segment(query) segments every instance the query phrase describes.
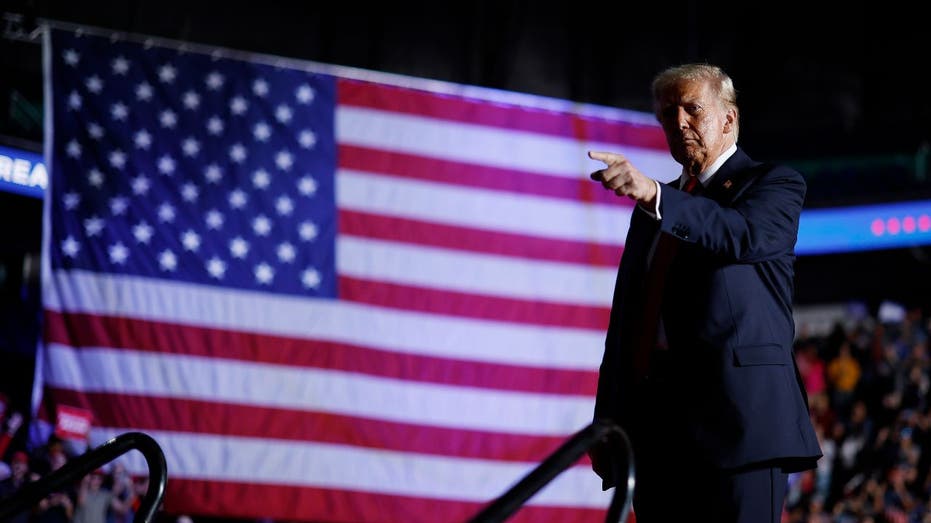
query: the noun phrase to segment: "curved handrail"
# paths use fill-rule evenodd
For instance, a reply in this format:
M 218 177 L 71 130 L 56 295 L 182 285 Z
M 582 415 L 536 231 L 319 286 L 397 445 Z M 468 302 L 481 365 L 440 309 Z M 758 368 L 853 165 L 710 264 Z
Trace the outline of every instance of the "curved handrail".
M 143 454 L 148 466 L 149 483 L 148 488 L 134 517 L 134 523 L 148 523 L 152 521 L 164 495 L 167 482 L 167 468 L 164 455 L 161 448 L 153 438 L 141 432 L 129 432 L 118 436 L 91 450 L 71 460 L 60 468 L 34 482 L 28 483 L 6 498 L 0 501 L 0 521 L 5 521 L 17 514 L 34 506 L 50 493 L 71 485 L 84 476 L 130 450 L 138 450 Z
M 506 492 L 488 505 L 467 523 L 496 523 L 504 521 L 513 514 L 536 493 L 585 454 L 587 450 L 605 440 L 618 446 L 617 456 L 626 456 L 627 481 L 623 485 L 619 480 L 608 509 L 605 521 L 611 523 L 625 523 L 630 511 L 635 483 L 635 469 L 632 448 L 625 432 L 615 424 L 606 420 L 596 420 L 570 438 L 533 470 Z M 625 464 L 615 463 L 615 477 L 620 478 Z

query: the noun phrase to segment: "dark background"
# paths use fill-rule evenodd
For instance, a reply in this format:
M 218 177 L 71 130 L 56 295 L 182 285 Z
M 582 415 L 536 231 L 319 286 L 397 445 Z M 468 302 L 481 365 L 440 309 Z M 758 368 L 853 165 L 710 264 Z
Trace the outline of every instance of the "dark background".
M 931 48 L 927 17 L 895 3 L 786 3 L 628 2 L 487 0 L 446 2 L 254 2 L 140 1 L 65 2 L 8 0 L 0 10 L 25 15 L 24 28 L 32 28 L 36 17 L 314 61 L 528 93 L 626 109 L 650 111 L 649 84 L 653 75 L 667 66 L 689 61 L 709 61 L 722 66 L 736 81 L 741 111 L 740 145 L 755 159 L 787 162 L 797 167 L 809 181 L 807 208 L 931 198 L 927 154 L 931 121 L 931 98 L 926 79 Z M 915 248 L 802 258 L 797 262 L 798 303 L 863 301 L 873 308 L 886 297 L 914 306 L 931 304 L 931 248 Z M 42 138 L 41 46 L 6 36 L 0 40 L 0 143 L 40 150 Z M 3 287 L 8 299 L 22 294 L 22 262 L 39 251 L 41 205 L 38 201 L 4 195 L 0 202 L 0 216 L 5 220 L 0 245 L 7 275 Z

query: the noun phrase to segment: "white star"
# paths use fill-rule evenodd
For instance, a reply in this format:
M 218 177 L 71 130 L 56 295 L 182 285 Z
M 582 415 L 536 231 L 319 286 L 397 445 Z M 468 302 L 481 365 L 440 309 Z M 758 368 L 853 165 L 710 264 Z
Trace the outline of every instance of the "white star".
M 295 247 L 291 244 L 287 242 L 280 244 L 277 248 L 277 255 L 279 260 L 284 263 L 289 263 L 295 259 L 296 253 Z
M 242 144 L 238 143 L 230 147 L 229 154 L 231 160 L 236 163 L 242 163 L 245 159 L 247 155 L 247 150 Z
M 255 125 L 253 130 L 253 134 L 256 140 L 263 142 L 267 141 L 271 134 L 271 130 L 268 124 L 264 122 L 260 122 Z
M 177 266 L 177 258 L 175 254 L 170 250 L 166 249 L 159 254 L 159 265 L 163 271 L 174 271 Z
M 79 158 L 81 155 L 82 149 L 79 143 L 75 140 L 71 140 L 66 147 L 66 152 L 68 156 L 75 158 Z
M 317 141 L 316 136 L 314 132 L 310 130 L 302 130 L 298 136 L 298 141 L 301 146 L 306 149 L 310 149 L 314 147 Z
M 183 185 L 181 191 L 182 197 L 185 201 L 189 202 L 193 202 L 197 199 L 199 195 L 199 191 L 196 185 L 192 183 L 188 182 Z
M 158 159 L 157 165 L 159 172 L 165 175 L 169 176 L 173 175 L 176 168 L 176 162 L 171 156 L 167 154 Z
M 274 271 L 272 267 L 266 263 L 263 262 L 255 267 L 254 273 L 257 281 L 261 284 L 270 284 L 274 277 Z
M 86 80 L 85 84 L 88 90 L 89 91 L 95 94 L 99 94 L 103 88 L 103 81 L 97 75 L 93 75 Z
M 241 237 L 237 237 L 230 241 L 229 246 L 230 252 L 233 257 L 241 259 L 245 259 L 246 256 L 249 250 L 249 246 L 248 242 Z
M 127 258 L 129 254 L 128 250 L 120 241 L 115 244 L 111 245 L 108 249 L 109 257 L 111 262 L 115 264 L 123 264 Z
M 258 79 L 254 81 L 252 88 L 253 92 L 256 96 L 263 97 L 267 95 L 269 90 L 268 83 L 262 79 Z
M 133 234 L 137 241 L 138 242 L 147 244 L 150 240 L 154 232 L 153 228 L 144 221 L 140 222 L 133 227 Z
M 303 241 L 311 241 L 317 237 L 318 233 L 318 228 L 314 223 L 309 221 L 304 221 L 299 226 L 299 235 Z
M 78 63 L 80 58 L 80 54 L 76 50 L 72 49 L 68 49 L 63 52 L 63 59 L 67 65 L 74 67 Z
M 235 115 L 241 115 L 246 112 L 248 105 L 247 101 L 241 96 L 236 96 L 231 100 L 230 104 L 230 108 L 231 112 Z
M 230 193 L 228 200 L 231 206 L 235 209 L 239 209 L 243 207 L 246 203 L 247 199 L 246 193 L 240 189 L 236 189 Z
M 271 229 L 271 220 L 263 215 L 258 215 L 253 221 L 252 226 L 253 230 L 257 235 L 262 236 L 267 236 Z
M 290 152 L 283 150 L 276 154 L 275 158 L 275 162 L 277 166 L 281 169 L 286 171 L 290 169 L 293 163 L 293 157 Z
M 210 276 L 216 279 L 222 279 L 225 273 L 227 267 L 225 262 L 218 258 L 219 257 L 213 256 L 206 264 L 206 269 Z
M 103 220 L 95 215 L 90 218 L 84 220 L 84 223 L 86 235 L 90 237 L 97 236 L 103 228 L 104 224 Z
M 299 179 L 297 185 L 300 193 L 305 196 L 312 196 L 316 192 L 318 187 L 317 183 L 315 179 L 309 175 L 305 175 L 305 176 Z
M 196 156 L 200 150 L 200 143 L 193 137 L 187 137 L 182 143 L 182 149 L 185 156 L 192 157 Z
M 73 236 L 69 235 L 61 244 L 61 250 L 66 256 L 71 258 L 75 258 L 80 249 L 80 245 Z
M 221 228 L 224 222 L 224 218 L 222 214 L 216 209 L 211 209 L 206 215 L 206 220 L 207 228 L 211 230 L 216 230 Z
M 142 149 L 148 149 L 152 142 L 152 137 L 150 133 L 145 129 L 141 129 L 135 133 L 133 140 L 137 148 Z
M 79 204 L 81 199 L 79 194 L 75 192 L 67 192 L 63 197 L 63 202 L 66 210 L 72 210 L 76 208 Z
M 159 218 L 161 222 L 173 222 L 175 218 L 176 214 L 174 207 L 169 203 L 166 202 L 159 206 L 158 213 Z
M 104 181 L 102 173 L 98 169 L 94 168 L 89 171 L 88 176 L 88 183 L 92 186 L 97 188 L 101 187 Z
M 181 238 L 182 244 L 186 250 L 191 251 L 196 251 L 199 247 L 201 243 L 200 236 L 194 231 L 189 229 L 183 233 Z
M 80 95 L 76 91 L 72 91 L 68 97 L 68 104 L 69 108 L 76 110 L 81 108 L 82 103 L 82 99 Z
M 280 196 L 276 201 L 275 206 L 278 213 L 283 216 L 289 215 L 293 212 L 294 206 L 293 202 L 290 197 L 286 196 Z
M 217 116 L 214 116 L 207 120 L 207 128 L 208 132 L 212 135 L 218 135 L 222 133 L 224 129 L 224 124 L 222 119 Z
M 128 201 L 125 197 L 117 196 L 118 197 L 111 198 L 109 204 L 112 214 L 118 216 L 124 214 L 128 206 Z
M 177 117 L 175 113 L 168 108 L 159 115 L 159 120 L 162 126 L 166 128 L 174 128 L 177 122 Z
M 153 94 L 153 89 L 151 85 L 146 82 L 142 82 L 136 86 L 135 92 L 137 100 L 144 101 L 148 101 L 152 98 Z
M 219 72 L 213 71 L 206 76 L 205 82 L 209 90 L 219 90 L 223 86 L 224 82 L 224 77 Z
M 304 104 L 308 104 L 312 102 L 315 96 L 315 91 L 310 85 L 306 84 L 302 84 L 296 91 L 295 95 L 299 103 Z
M 121 75 L 125 75 L 128 70 L 129 66 L 129 62 L 124 56 L 119 56 L 113 60 L 111 64 L 111 67 L 113 74 L 123 76 Z
M 301 279 L 302 283 L 305 288 L 314 289 L 318 288 L 321 282 L 321 278 L 320 274 L 314 267 L 309 267 L 301 272 Z
M 217 184 L 221 179 L 223 174 L 221 168 L 216 164 L 210 164 L 205 168 L 204 175 L 206 179 L 209 183 Z
M 112 166 L 116 168 L 121 168 L 125 165 L 126 161 L 126 154 L 119 149 L 112 151 L 109 155 L 109 161 Z
M 93 139 L 98 140 L 103 137 L 104 133 L 103 128 L 99 125 L 93 122 L 88 124 L 87 129 L 88 133 Z
M 131 180 L 131 187 L 134 194 L 139 195 L 145 195 L 149 190 L 151 186 L 149 179 L 145 175 L 141 174 Z
M 158 75 L 161 82 L 166 83 L 172 83 L 175 79 L 177 75 L 177 70 L 173 66 L 169 64 L 165 64 L 158 69 Z
M 255 171 L 253 175 L 252 180 L 254 187 L 258 189 L 263 189 L 267 188 L 270 183 L 270 177 L 267 171 L 260 169 Z
M 111 115 L 113 119 L 119 121 L 123 121 L 127 118 L 128 114 L 128 107 L 121 102 L 117 102 L 111 106 Z
M 275 117 L 279 122 L 283 124 L 287 124 L 293 118 L 293 113 L 290 107 L 286 105 L 282 104 L 277 107 L 275 113 Z
M 188 91 L 183 94 L 182 101 L 183 105 L 188 109 L 192 110 L 196 110 L 200 103 L 200 96 L 196 92 L 192 91 Z

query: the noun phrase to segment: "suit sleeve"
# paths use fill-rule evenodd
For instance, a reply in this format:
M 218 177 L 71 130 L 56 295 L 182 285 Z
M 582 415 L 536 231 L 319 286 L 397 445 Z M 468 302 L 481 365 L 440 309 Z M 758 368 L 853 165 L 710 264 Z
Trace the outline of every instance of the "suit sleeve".
M 691 195 L 667 185 L 663 189 L 663 197 L 660 207 L 662 218 L 660 226 L 663 232 L 677 237 L 682 241 L 694 244 L 730 262 L 743 263 L 752 263 L 775 258 L 793 251 L 797 237 L 799 218 L 806 191 L 806 184 L 801 175 L 788 167 L 781 166 L 773 169 L 750 183 L 733 203 L 727 206 L 709 198 Z

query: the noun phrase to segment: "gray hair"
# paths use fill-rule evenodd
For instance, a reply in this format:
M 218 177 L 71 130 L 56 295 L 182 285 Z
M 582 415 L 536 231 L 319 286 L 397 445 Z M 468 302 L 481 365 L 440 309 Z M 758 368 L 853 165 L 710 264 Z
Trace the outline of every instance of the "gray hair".
M 662 95 L 680 81 L 699 81 L 708 83 L 725 106 L 734 108 L 738 116 L 735 122 L 735 137 L 739 128 L 739 112 L 737 104 L 737 92 L 730 77 L 720 67 L 705 63 L 689 63 L 668 68 L 656 75 L 652 83 L 652 92 L 655 106 L 659 101 Z

